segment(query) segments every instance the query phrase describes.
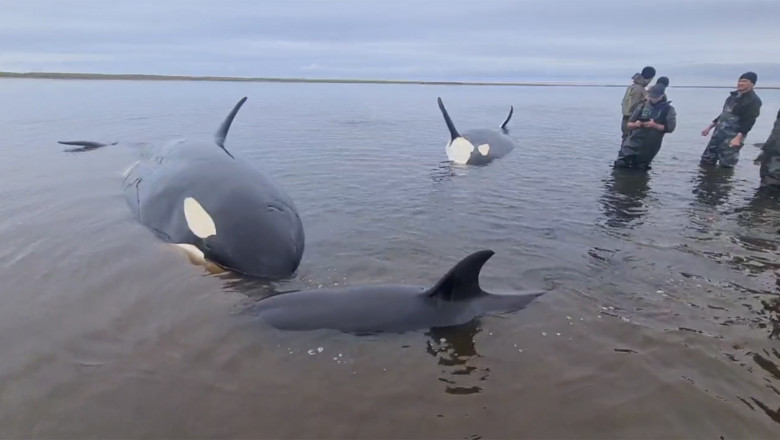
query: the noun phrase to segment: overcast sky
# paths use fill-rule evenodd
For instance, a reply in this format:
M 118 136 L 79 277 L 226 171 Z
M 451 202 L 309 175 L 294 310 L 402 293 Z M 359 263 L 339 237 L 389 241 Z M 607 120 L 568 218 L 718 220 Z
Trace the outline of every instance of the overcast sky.
M 500 80 L 617 81 L 624 84 L 632 74 L 648 63 L 678 81 L 732 84 L 745 70 L 756 70 L 760 84 L 780 84 L 780 0 L 658 0 L 644 1 L 610 0 L 251 0 L 98 0 L 0 0 L 0 71 L 40 71 L 240 76 L 452 80 Z

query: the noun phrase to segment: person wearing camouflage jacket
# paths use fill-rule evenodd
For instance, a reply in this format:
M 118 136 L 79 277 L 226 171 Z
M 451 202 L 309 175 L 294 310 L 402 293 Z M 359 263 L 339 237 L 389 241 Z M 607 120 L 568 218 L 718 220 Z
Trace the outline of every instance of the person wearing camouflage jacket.
M 702 132 L 702 136 L 708 136 L 711 130 L 715 128 L 710 140 L 701 156 L 701 165 L 714 165 L 719 163 L 723 167 L 734 167 L 738 163 L 740 150 L 744 145 L 744 140 L 754 125 L 759 115 L 762 102 L 753 88 L 757 80 L 757 75 L 752 72 L 747 72 L 738 79 L 737 90 L 730 93 L 723 106 L 721 114 L 706 128 Z
M 760 166 L 761 187 L 772 187 L 780 189 L 780 111 L 779 109 L 774 126 L 769 136 L 766 141 L 761 147 L 761 152 L 754 162 Z

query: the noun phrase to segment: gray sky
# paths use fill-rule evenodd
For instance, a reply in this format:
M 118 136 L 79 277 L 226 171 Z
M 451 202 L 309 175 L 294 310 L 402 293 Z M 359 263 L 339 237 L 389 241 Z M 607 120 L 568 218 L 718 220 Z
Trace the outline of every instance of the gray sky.
M 45 71 L 240 76 L 454 80 L 501 80 L 616 81 L 624 84 L 632 74 L 648 63 L 675 82 L 732 84 L 743 71 L 756 70 L 760 85 L 780 85 L 780 0 L 655 0 L 644 2 L 620 0 L 255 0 L 136 0 L 0 0 L 0 71 Z

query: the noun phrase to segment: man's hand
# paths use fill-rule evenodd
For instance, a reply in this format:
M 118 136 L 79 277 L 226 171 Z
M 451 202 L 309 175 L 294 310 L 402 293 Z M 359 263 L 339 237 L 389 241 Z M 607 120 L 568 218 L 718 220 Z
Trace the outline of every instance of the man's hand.
M 733 148 L 739 147 L 742 143 L 742 141 L 743 137 L 741 133 L 738 133 L 730 142 L 730 147 L 735 147 Z
M 701 132 L 701 135 L 704 137 L 708 136 L 714 125 L 710 124 Z
M 654 121 L 652 119 L 646 123 L 645 126 L 649 128 L 657 129 L 658 130 L 662 130 L 665 128 L 664 125 L 659 124 Z

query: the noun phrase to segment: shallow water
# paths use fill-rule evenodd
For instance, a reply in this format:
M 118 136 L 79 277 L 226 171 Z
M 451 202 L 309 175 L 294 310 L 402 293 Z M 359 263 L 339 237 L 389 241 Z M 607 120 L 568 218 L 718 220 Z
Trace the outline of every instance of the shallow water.
M 577 88 L 89 81 L 0 80 L 0 177 L 0 280 L 0 438 L 172 438 L 195 437 L 294 438 L 775 438 L 780 437 L 780 275 L 778 201 L 755 196 L 758 180 L 754 146 L 746 146 L 735 171 L 699 170 L 698 157 L 707 142 L 698 132 L 717 114 L 727 89 L 669 89 L 679 120 L 647 175 L 614 175 L 610 166 L 618 150 L 620 88 Z M 132 220 L 120 192 L 121 174 L 144 146 L 184 136 L 210 136 L 242 95 L 250 97 L 233 123 L 227 142 L 230 149 L 270 174 L 295 200 L 306 230 L 306 251 L 297 277 L 273 289 L 376 283 L 432 284 L 462 257 L 480 248 L 497 251 L 481 273 L 484 290 L 499 292 L 542 287 L 555 289 L 519 313 L 485 317 L 461 328 L 365 337 L 326 332 L 284 333 L 267 329 L 245 311 L 269 290 L 197 267 Z M 522 147 L 487 167 L 467 168 L 443 164 L 448 133 L 435 102 L 441 96 L 458 128 L 501 125 L 512 103 L 516 109 L 509 128 Z M 765 107 L 747 143 L 765 141 L 780 101 L 780 91 L 758 90 Z M 83 154 L 63 154 L 59 139 L 119 140 L 119 145 Z

